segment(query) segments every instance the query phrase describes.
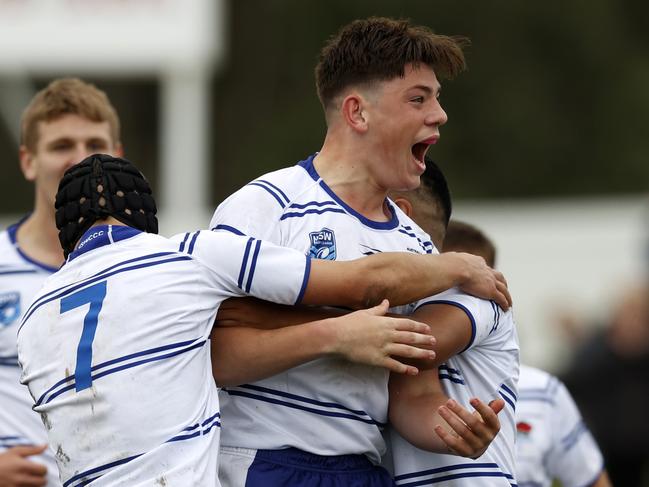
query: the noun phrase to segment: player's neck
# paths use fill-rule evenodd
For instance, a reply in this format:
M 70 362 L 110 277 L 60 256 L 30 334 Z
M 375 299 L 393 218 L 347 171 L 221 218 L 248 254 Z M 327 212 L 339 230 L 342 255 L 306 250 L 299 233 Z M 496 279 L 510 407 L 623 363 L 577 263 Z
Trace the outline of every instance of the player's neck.
M 63 252 L 58 237 L 58 231 L 55 223 L 54 210 L 37 205 L 33 213 L 22 223 L 18 229 L 16 237 L 18 245 L 21 251 L 31 259 L 51 267 L 58 267 L 64 262 Z
M 314 160 L 314 167 L 323 180 L 339 198 L 356 211 L 369 219 L 376 221 L 388 221 L 391 216 L 385 205 L 387 191 L 377 185 L 370 172 L 369 167 L 361 157 L 350 156 L 350 152 L 326 142 L 324 146 Z

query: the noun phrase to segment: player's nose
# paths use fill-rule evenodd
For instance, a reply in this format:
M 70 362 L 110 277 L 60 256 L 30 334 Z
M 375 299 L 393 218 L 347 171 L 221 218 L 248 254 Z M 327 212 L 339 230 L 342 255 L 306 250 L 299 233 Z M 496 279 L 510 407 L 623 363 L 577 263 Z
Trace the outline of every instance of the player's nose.
M 426 116 L 425 123 L 428 125 L 439 126 L 443 125 L 448 121 L 448 117 L 446 113 L 440 104 L 436 102 L 431 109 L 430 113 Z

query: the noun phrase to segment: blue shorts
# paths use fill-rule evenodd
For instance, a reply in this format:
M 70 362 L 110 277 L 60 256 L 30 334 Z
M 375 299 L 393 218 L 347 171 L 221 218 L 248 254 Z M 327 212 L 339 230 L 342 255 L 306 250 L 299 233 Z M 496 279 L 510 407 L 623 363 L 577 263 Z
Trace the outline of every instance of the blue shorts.
M 240 475 L 230 476 L 230 479 L 221 478 L 224 487 L 395 487 L 394 481 L 388 472 L 383 468 L 373 464 L 363 455 L 322 456 L 313 454 L 293 448 L 278 450 L 246 450 L 252 453 L 245 475 L 245 481 Z M 241 454 L 244 450 L 234 451 L 222 448 L 219 461 L 223 468 L 227 462 L 232 467 L 230 453 Z M 232 482 L 234 477 L 239 477 L 240 481 Z

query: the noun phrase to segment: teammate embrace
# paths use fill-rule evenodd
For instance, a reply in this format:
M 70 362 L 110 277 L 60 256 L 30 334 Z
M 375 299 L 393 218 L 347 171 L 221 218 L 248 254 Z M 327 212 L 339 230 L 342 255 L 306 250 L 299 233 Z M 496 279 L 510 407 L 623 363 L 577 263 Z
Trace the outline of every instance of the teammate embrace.
M 39 262 L 49 262 L 48 272 L 64 260 L 61 250 L 47 253 L 29 246 L 29 223 L 38 215 L 51 243 L 57 231 L 66 261 L 10 324 L 18 335 L 18 351 L 6 355 L 22 365 L 22 377 L 41 416 L 64 486 L 155 485 L 247 487 L 302 486 L 394 486 L 394 476 L 380 465 L 389 435 L 397 485 L 478 485 L 514 486 L 514 445 L 518 366 L 518 346 L 505 279 L 478 257 L 463 253 L 438 254 L 438 244 L 409 217 L 427 210 L 390 192 L 416 190 L 423 175 L 435 169 L 424 160 L 428 148 L 437 142 L 447 117 L 439 102 L 440 81 L 463 71 L 462 40 L 434 34 L 428 29 L 389 19 L 371 18 L 350 23 L 325 45 L 316 69 L 317 87 L 328 126 L 322 149 L 295 165 L 257 178 L 226 199 L 215 212 L 208 231 L 189 232 L 168 239 L 157 235 L 156 207 L 146 178 L 120 154 L 119 134 L 107 119 L 92 112 L 60 112 L 38 120 L 41 140 L 62 120 L 73 129 L 55 139 L 74 147 L 84 146 L 50 167 L 24 160 L 25 175 L 36 182 L 35 214 L 6 238 L 15 258 L 15 273 L 35 273 Z M 42 431 L 27 444 L 44 442 Z

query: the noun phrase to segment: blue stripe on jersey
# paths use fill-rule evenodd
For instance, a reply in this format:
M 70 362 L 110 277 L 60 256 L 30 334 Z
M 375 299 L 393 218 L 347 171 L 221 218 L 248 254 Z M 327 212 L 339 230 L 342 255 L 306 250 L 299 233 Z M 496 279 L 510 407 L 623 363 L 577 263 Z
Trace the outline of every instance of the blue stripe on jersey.
M 412 487 L 426 485 L 432 485 L 443 482 L 460 478 L 481 477 L 503 477 L 513 482 L 513 476 L 502 471 L 496 463 L 475 463 L 471 463 L 452 465 L 405 474 L 397 475 L 394 479 L 396 484 L 400 487 Z M 465 470 L 467 469 L 480 469 L 482 470 L 459 473 L 452 473 L 449 475 L 444 475 L 437 477 L 424 479 L 411 482 L 405 482 L 403 481 L 439 474 L 444 474 L 459 470 Z
M 577 422 L 577 423 L 569 433 L 561 439 L 561 443 L 565 451 L 570 450 L 578 440 L 582 434 L 586 432 L 587 428 L 584 422 L 581 420 Z
M 18 332 L 19 334 L 31 315 L 41 306 L 91 284 L 114 275 L 125 272 L 153 266 L 187 260 L 192 260 L 191 257 L 183 255 L 164 260 L 139 264 L 105 273 L 86 279 L 70 287 L 68 285 L 48 293 L 49 298 L 43 299 L 45 296 L 34 302 L 23 318 Z M 60 291 L 62 289 L 66 289 L 53 297 L 52 294 Z M 122 265 L 122 263 L 116 265 Z
M 251 263 L 245 290 L 246 293 L 250 293 L 253 278 L 261 245 L 261 240 L 257 240 Z
M 20 270 L 16 269 L 18 270 L 0 270 L 0 275 L 24 274 L 31 274 L 36 273 L 39 271 L 33 269 L 29 270 Z
M 254 239 L 250 237 L 247 242 L 242 260 L 237 286 L 243 290 L 243 282 L 244 278 L 251 246 Z
M 6 366 L 19 367 L 18 356 L 3 356 L 5 357 L 0 357 L 0 366 Z
M 86 280 L 96 277 L 103 278 L 105 273 L 109 272 L 114 269 L 124 265 L 127 265 L 132 263 L 150 259 L 172 255 L 175 255 L 175 252 L 160 252 L 131 259 L 115 264 L 92 275 L 88 278 Z M 76 286 L 86 281 L 81 281 L 70 284 L 54 290 L 40 297 L 35 301 L 32 304 L 25 314 L 25 315 L 30 314 L 33 307 L 38 305 L 41 301 L 46 299 L 50 296 L 68 287 Z M 26 320 L 23 317 L 23 322 Z
M 465 385 L 465 383 L 462 379 L 445 374 L 438 373 L 438 378 L 442 380 L 448 380 L 454 383 Z
M 453 382 L 458 384 L 465 385 L 465 383 L 459 370 L 449 367 L 445 364 L 441 364 L 438 368 L 438 375 L 439 379 L 446 380 Z
M 303 217 L 309 214 L 321 214 L 329 212 L 336 213 L 342 213 L 344 214 L 348 212 L 340 208 L 324 208 L 322 209 L 310 209 L 305 211 L 301 213 L 296 212 L 286 213 L 280 217 L 280 221 L 290 218 L 298 218 Z
M 197 337 L 197 339 L 170 344 L 134 353 L 104 362 L 91 367 L 91 372 L 95 372 L 116 364 L 122 363 L 132 359 L 167 351 L 174 350 L 173 352 L 130 363 L 91 375 L 91 379 L 93 380 L 130 368 L 148 363 L 173 357 L 202 347 L 207 341 Z M 60 395 L 76 387 L 75 373 L 57 382 L 41 395 L 34 405 L 37 406 L 48 403 Z
M 17 242 L 17 233 L 18 229 L 24 222 L 29 216 L 25 216 L 25 217 L 15 224 L 12 225 L 7 228 L 7 233 L 12 244 L 13 244 L 14 248 L 22 259 L 31 264 L 37 267 L 50 273 L 55 273 L 58 269 L 58 267 L 53 267 L 49 265 L 39 262 L 31 258 L 22 251 Z
M 72 477 L 63 484 L 63 487 L 78 487 L 86 485 L 106 474 L 108 470 L 118 466 L 123 465 L 138 458 L 147 453 L 145 452 L 118 460 L 101 466 L 95 467 Z M 169 443 L 191 439 L 197 437 L 204 436 L 210 432 L 215 426 L 220 427 L 220 413 L 218 412 L 200 424 L 202 428 L 197 431 L 196 434 L 186 435 L 176 435 L 164 443 Z M 183 431 L 189 430 L 186 427 Z M 101 474 L 95 476 L 98 472 Z M 198 423 L 194 426 L 198 427 Z
M 191 433 L 182 433 L 167 440 L 167 443 L 172 442 L 180 441 L 193 438 L 198 436 L 205 435 L 211 431 L 215 427 L 221 427 L 220 418 L 221 417 L 219 411 L 201 423 L 197 423 L 193 425 L 183 429 L 183 432 L 187 432 L 194 431 Z
M 24 437 L 19 435 L 13 436 L 0 436 L 0 448 L 7 449 L 19 446 L 33 446 L 35 443 Z
M 498 392 L 501 397 L 505 400 L 505 402 L 509 404 L 515 412 L 516 406 L 515 407 L 516 402 L 516 396 L 511 389 L 510 389 L 503 384 Z
M 297 298 L 295 304 L 296 305 L 301 303 L 308 283 L 310 276 L 311 264 L 311 260 L 310 256 L 306 255 L 306 263 L 304 275 L 302 284 Z
M 143 455 L 139 454 L 109 463 L 78 474 L 72 477 L 63 483 L 63 487 L 76 487 L 86 485 L 95 480 L 100 476 L 93 477 L 92 479 L 86 478 L 95 474 L 129 462 Z M 83 483 L 75 483 L 80 480 Z M 73 482 L 75 486 L 72 486 Z
M 538 395 L 528 395 L 522 392 L 519 392 L 519 396 L 518 401 L 539 402 L 545 402 L 554 405 L 555 403 L 554 399 L 546 396 Z
M 248 384 L 244 384 L 235 388 L 223 388 L 222 390 L 226 392 L 230 395 L 238 396 L 288 407 L 294 409 L 330 417 L 335 417 L 359 421 L 368 424 L 380 426 L 382 427 L 386 425 L 371 418 L 365 411 L 359 410 L 354 410 L 340 404 L 329 402 L 318 401 L 310 398 L 272 389 Z M 353 414 L 317 409 L 293 403 L 273 397 L 266 396 L 261 394 L 266 394 L 280 397 L 320 407 L 334 409 L 343 410 Z
M 444 304 L 454 306 L 460 309 L 465 312 L 470 320 L 471 328 L 471 336 L 468 344 L 458 353 L 462 353 L 472 346 L 475 339 L 476 333 L 476 322 L 474 317 L 468 308 L 461 304 L 457 302 L 446 300 L 436 300 L 432 300 L 423 302 L 413 311 L 415 311 L 419 309 L 423 306 L 431 304 Z
M 267 185 L 273 189 L 278 193 L 279 193 L 286 203 L 287 205 L 290 201 L 289 199 L 286 195 L 280 188 L 266 180 L 257 179 L 256 182 L 261 183 Z
M 302 204 L 294 203 L 292 203 L 289 207 L 289 208 L 304 209 L 308 207 L 309 206 L 314 206 L 318 207 L 328 205 L 332 205 L 337 206 L 337 203 L 334 201 L 326 201 L 322 202 L 313 201 Z
M 299 162 L 298 165 L 304 169 L 311 177 L 314 181 L 318 182 L 322 189 L 348 213 L 358 219 L 364 225 L 370 228 L 381 230 L 391 230 L 395 228 L 399 225 L 397 214 L 392 205 L 387 199 L 385 201 L 391 216 L 390 220 L 386 222 L 379 222 L 371 220 L 356 211 L 339 198 L 336 194 L 322 179 L 317 172 L 313 164 L 314 154 L 305 160 Z
M 279 195 L 274 192 L 273 190 L 257 181 L 254 181 L 250 183 L 249 182 L 247 186 L 256 186 L 260 187 L 266 191 L 274 197 L 281 207 L 281 208 L 285 208 L 286 204 L 283 202 Z
M 503 389 L 516 401 L 517 399 L 517 397 L 515 393 L 508 387 L 504 384 L 502 384 L 501 387 Z
M 211 229 L 213 231 L 224 230 L 240 236 L 245 236 L 245 234 L 241 231 L 234 227 L 227 225 L 223 224 L 219 224 Z
M 183 241 L 180 243 L 178 251 L 183 253 L 184 247 L 189 237 L 190 233 L 185 233 L 185 235 Z
M 189 246 L 187 253 L 191 255 L 193 252 L 195 244 L 200 233 L 201 232 L 196 232 L 192 238 L 190 243 Z

